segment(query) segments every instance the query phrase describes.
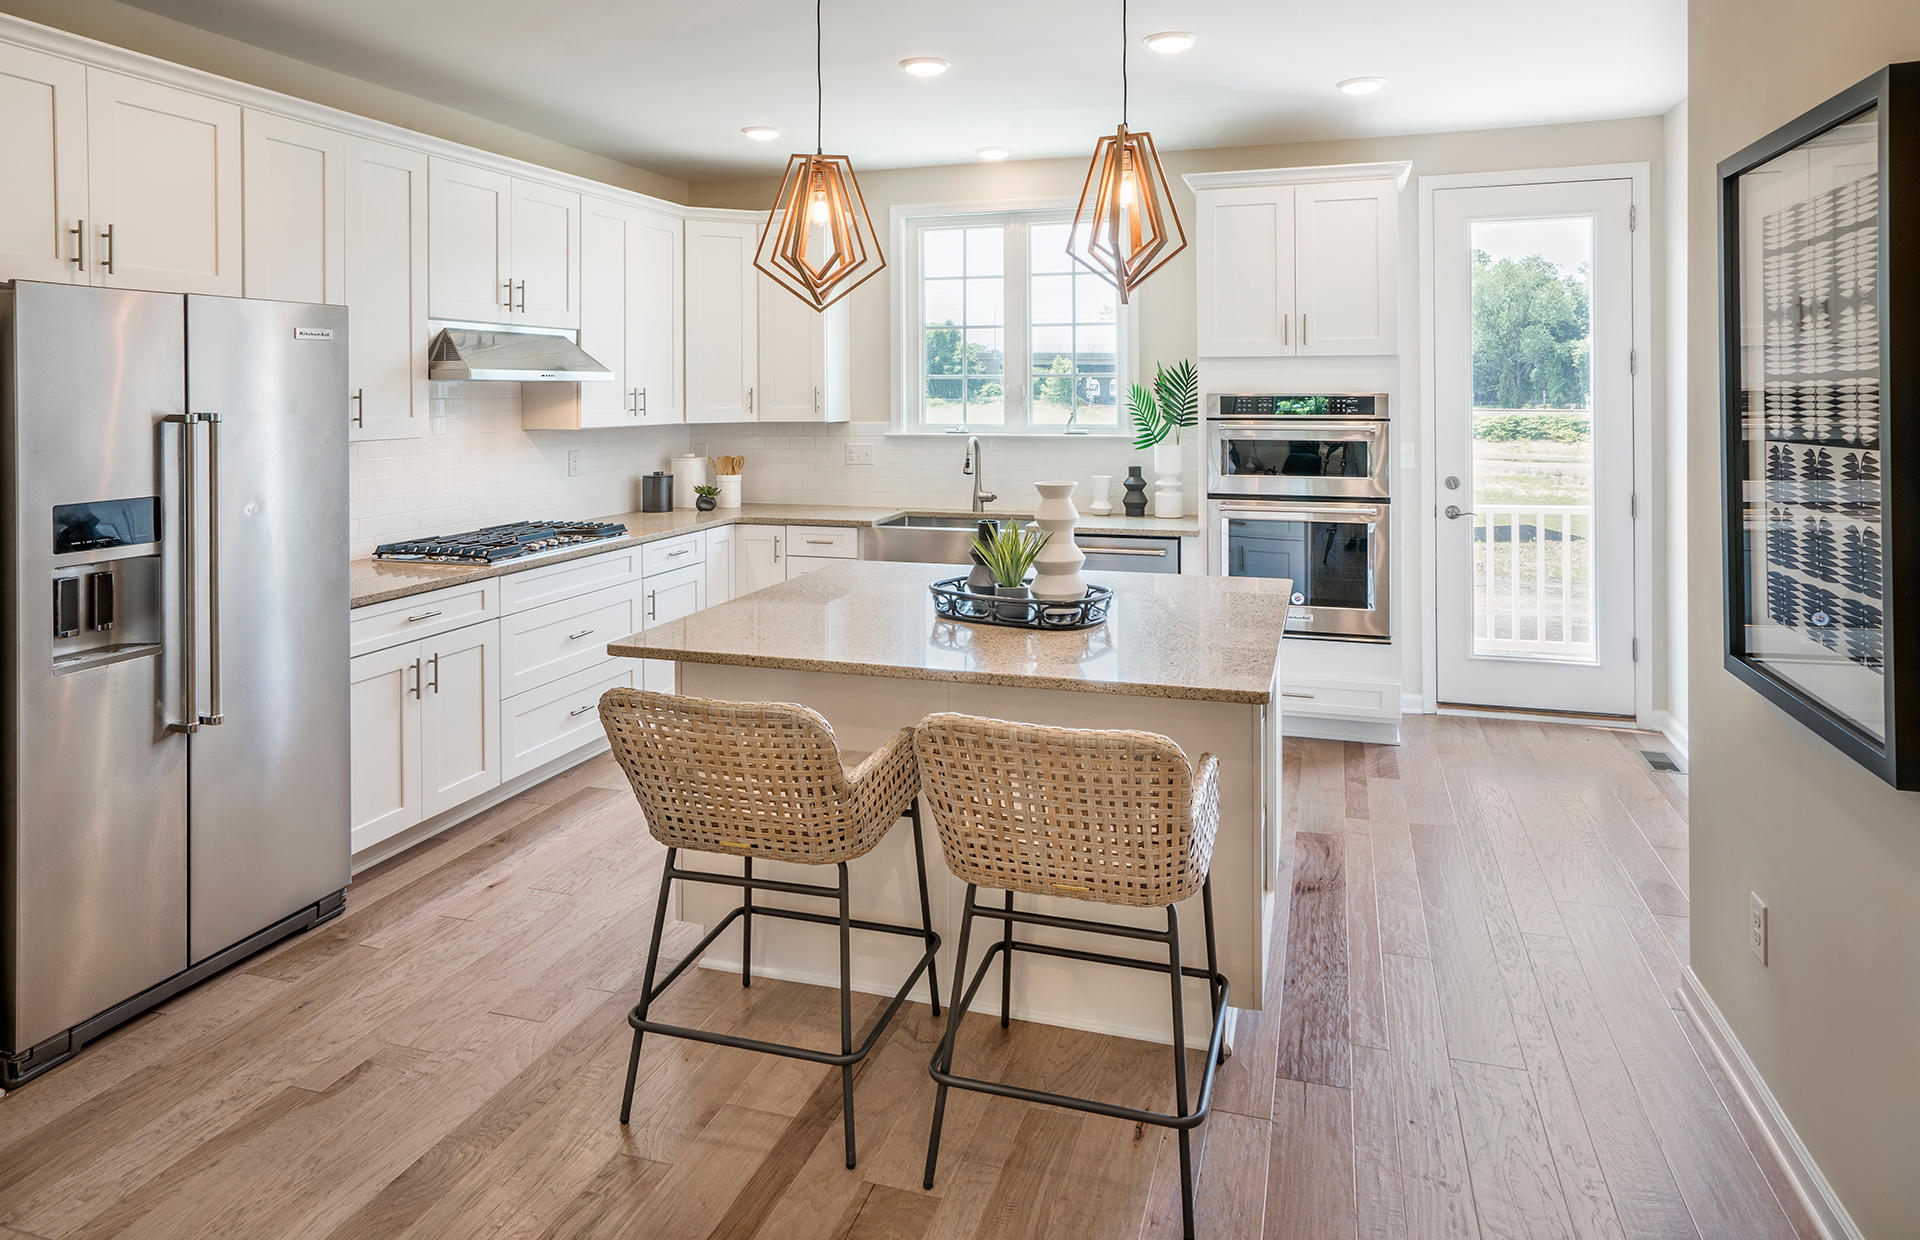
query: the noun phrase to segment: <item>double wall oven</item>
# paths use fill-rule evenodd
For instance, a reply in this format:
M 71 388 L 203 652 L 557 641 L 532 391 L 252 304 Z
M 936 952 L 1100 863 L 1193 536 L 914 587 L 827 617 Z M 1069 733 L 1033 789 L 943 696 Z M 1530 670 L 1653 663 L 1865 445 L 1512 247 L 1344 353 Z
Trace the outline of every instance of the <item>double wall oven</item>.
M 1377 394 L 1270 395 L 1266 394 L 1213 394 L 1208 398 L 1207 441 L 1208 516 L 1213 525 L 1212 570 L 1219 575 L 1292 579 L 1293 585 L 1287 628 L 1292 635 L 1381 642 L 1390 639 L 1390 525 L 1387 397 Z

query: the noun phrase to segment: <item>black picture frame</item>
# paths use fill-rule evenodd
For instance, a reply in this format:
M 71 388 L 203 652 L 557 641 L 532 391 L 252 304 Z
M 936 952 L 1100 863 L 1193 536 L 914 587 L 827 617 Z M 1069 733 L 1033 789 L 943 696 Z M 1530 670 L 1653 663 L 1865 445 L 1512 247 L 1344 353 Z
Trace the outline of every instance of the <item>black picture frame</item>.
M 1721 382 L 1725 669 L 1876 776 L 1902 790 L 1920 789 L 1920 575 L 1912 571 L 1920 551 L 1920 61 L 1889 65 L 1718 164 L 1720 378 Z M 1874 735 L 1751 655 L 1746 647 L 1751 594 L 1746 496 L 1751 452 L 1745 437 L 1745 381 L 1742 367 L 1740 182 L 1745 174 L 1876 108 L 1878 173 L 1877 307 L 1879 318 L 1879 422 L 1881 529 L 1884 738 Z

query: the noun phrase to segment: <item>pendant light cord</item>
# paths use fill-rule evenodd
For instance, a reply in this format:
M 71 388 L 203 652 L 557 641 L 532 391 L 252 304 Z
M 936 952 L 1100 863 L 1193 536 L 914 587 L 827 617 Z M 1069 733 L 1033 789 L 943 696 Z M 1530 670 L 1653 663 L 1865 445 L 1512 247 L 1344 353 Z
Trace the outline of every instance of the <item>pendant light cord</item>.
M 1129 48 L 1126 0 L 1122 0 L 1122 67 L 1123 89 L 1123 108 L 1122 125 L 1126 124 L 1127 119 L 1130 85 L 1128 74 L 1128 52 Z
M 822 12 L 823 0 L 816 0 L 816 155 L 823 154 L 823 83 L 822 50 L 823 35 Z

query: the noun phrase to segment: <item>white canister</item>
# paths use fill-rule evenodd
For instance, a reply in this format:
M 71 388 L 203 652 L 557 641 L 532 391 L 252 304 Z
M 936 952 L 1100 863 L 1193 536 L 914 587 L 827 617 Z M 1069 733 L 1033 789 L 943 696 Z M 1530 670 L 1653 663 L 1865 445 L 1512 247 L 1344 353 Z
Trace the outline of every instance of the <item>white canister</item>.
M 671 472 L 674 478 L 674 506 L 676 510 L 693 511 L 697 498 L 694 488 L 709 483 L 709 466 L 706 457 L 689 453 L 675 456 L 671 460 Z
M 738 509 L 741 505 L 741 490 L 742 476 L 737 474 L 731 475 L 720 475 L 714 480 L 719 490 L 716 499 L 718 509 Z

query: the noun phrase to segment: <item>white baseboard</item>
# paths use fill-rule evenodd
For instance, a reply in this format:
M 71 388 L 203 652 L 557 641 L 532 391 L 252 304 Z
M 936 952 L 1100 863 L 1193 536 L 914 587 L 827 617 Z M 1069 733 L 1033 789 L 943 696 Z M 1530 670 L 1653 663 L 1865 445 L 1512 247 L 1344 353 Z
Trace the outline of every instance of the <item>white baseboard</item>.
M 1429 714 L 1434 713 L 1434 707 L 1421 693 L 1411 692 L 1402 693 L 1401 706 L 1403 714 Z
M 1796 1193 L 1825 1240 L 1866 1240 L 1860 1228 L 1854 1223 L 1723 1016 L 1690 967 L 1682 971 L 1680 998 L 1791 1182 Z
M 1688 746 L 1688 733 L 1685 721 L 1676 718 L 1667 710 L 1656 710 L 1649 716 L 1648 725 L 1666 738 L 1671 752 L 1683 770 L 1690 770 Z
M 1363 742 L 1372 744 L 1395 745 L 1400 744 L 1400 726 L 1398 720 L 1363 720 L 1338 718 L 1294 712 L 1282 714 L 1282 736 L 1289 737 Z

